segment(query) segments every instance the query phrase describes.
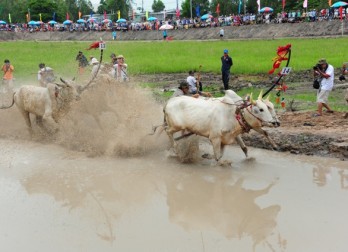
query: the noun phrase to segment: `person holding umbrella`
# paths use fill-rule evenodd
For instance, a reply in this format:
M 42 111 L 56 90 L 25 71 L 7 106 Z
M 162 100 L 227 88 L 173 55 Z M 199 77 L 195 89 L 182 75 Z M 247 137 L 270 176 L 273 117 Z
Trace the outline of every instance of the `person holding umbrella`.
M 224 89 L 227 90 L 229 89 L 230 68 L 232 67 L 233 63 L 232 59 L 228 54 L 228 50 L 226 49 L 224 49 L 223 53 L 224 53 L 222 57 L 221 56 L 222 67 L 221 67 L 223 86 L 224 84 Z

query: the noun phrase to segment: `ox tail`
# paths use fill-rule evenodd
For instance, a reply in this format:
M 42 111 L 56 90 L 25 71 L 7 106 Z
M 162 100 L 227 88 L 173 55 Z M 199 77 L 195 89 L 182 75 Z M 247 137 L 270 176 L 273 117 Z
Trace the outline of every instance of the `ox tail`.
M 14 92 L 12 98 L 12 104 L 8 106 L 1 106 L 0 109 L 6 109 L 11 108 L 14 104 L 15 103 L 14 96 L 16 93 L 17 92 Z

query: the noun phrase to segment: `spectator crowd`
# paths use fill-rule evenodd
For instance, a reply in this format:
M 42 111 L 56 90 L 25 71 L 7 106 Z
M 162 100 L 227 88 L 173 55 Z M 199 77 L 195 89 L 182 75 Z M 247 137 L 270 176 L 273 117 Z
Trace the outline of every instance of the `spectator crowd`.
M 250 25 L 254 24 L 283 23 L 315 22 L 320 21 L 328 21 L 340 18 L 340 14 L 338 9 L 329 8 L 329 9 L 302 11 L 301 10 L 278 13 L 242 14 L 238 15 L 232 14 L 227 16 L 223 16 L 210 18 L 204 20 L 199 17 L 192 18 L 178 18 L 172 19 L 168 18 L 164 21 L 162 20 L 138 22 L 129 21 L 123 22 L 106 22 L 100 21 L 88 22 L 87 20 L 83 23 L 59 24 L 61 23 L 53 24 L 39 22 L 35 25 L 28 25 L 27 23 L 7 24 L 0 25 L 0 31 L 26 32 L 67 31 L 73 32 L 96 31 L 114 31 L 119 30 L 126 31 L 157 30 L 165 23 L 173 26 L 173 29 L 180 29 L 199 28 L 210 27 L 231 26 Z M 343 19 L 348 19 L 348 9 L 344 8 L 342 16 Z

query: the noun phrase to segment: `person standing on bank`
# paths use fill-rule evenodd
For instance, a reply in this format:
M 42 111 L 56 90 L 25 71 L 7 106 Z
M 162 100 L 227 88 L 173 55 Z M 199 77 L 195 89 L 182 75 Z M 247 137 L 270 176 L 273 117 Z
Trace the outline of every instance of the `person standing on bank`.
M 78 61 L 78 72 L 79 74 L 83 74 L 84 72 L 84 68 L 88 66 L 88 61 L 86 57 L 85 56 L 82 51 L 79 51 L 77 56 L 76 57 L 76 61 Z
M 225 91 L 229 89 L 229 87 L 230 69 L 233 64 L 232 58 L 228 55 L 228 50 L 226 49 L 224 49 L 224 54 L 221 58 L 222 65 L 221 69 L 222 75 L 222 79 Z
M 326 59 L 323 58 L 318 61 L 318 63 L 314 68 L 314 76 L 322 78 L 320 82 L 320 87 L 317 93 L 317 105 L 318 110 L 316 114 L 313 115 L 316 116 L 322 116 L 322 108 L 324 107 L 326 108 L 326 112 L 330 113 L 334 113 L 331 109 L 328 104 L 328 98 L 330 93 L 333 88 L 334 84 L 334 70 L 333 66 L 327 63 Z
M 7 59 L 4 60 L 4 65 L 2 66 L 2 70 L 4 74 L 3 75 L 3 86 L 4 86 L 6 91 L 8 91 L 12 89 L 13 87 L 13 78 L 14 66 L 9 63 L 11 62 Z

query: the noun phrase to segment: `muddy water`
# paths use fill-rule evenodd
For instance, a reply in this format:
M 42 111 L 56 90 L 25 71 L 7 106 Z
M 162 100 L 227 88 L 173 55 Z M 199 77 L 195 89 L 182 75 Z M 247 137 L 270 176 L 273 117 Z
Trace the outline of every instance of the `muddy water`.
M 111 94 L 101 94 L 115 110 L 97 111 L 101 119 L 99 123 L 81 102 L 61 121 L 59 132 L 53 136 L 43 134 L 36 128 L 36 133 L 31 140 L 23 125 L 24 121 L 15 109 L 1 111 L 0 164 L 0 244 L 3 251 L 176 251 L 307 251 L 336 251 L 347 251 L 348 215 L 348 163 L 333 159 L 292 155 L 250 148 L 250 159 L 245 159 L 241 150 L 235 147 L 227 148 L 225 157 L 234 161 L 231 166 L 213 166 L 210 160 L 198 159 L 192 163 L 181 163 L 178 159 L 168 156 L 164 139 L 150 140 L 144 136 L 149 129 L 148 124 L 162 120 L 157 105 L 150 103 L 147 96 L 139 96 L 138 91 L 119 88 L 123 97 L 131 97 L 127 103 L 120 106 Z M 87 103 L 102 106 L 103 99 L 94 99 L 99 90 L 95 90 Z M 209 144 L 201 141 L 201 148 L 206 152 L 212 152 Z

